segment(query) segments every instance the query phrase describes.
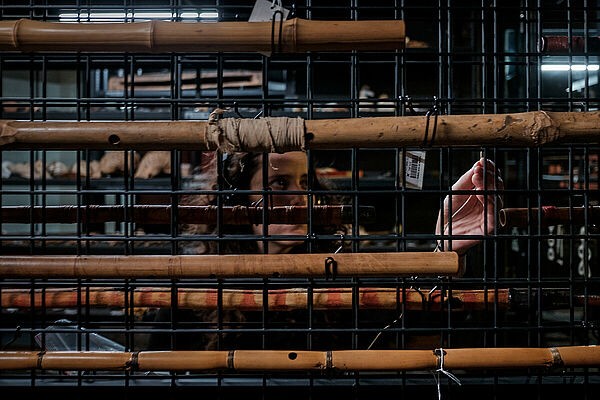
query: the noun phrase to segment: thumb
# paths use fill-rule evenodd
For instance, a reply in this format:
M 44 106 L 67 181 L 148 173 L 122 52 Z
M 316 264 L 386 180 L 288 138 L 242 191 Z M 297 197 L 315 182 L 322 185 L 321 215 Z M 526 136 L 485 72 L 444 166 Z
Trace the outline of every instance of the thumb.
M 476 164 L 473 167 L 466 172 L 456 181 L 452 187 L 452 190 L 468 190 L 473 188 L 473 181 L 474 171 Z

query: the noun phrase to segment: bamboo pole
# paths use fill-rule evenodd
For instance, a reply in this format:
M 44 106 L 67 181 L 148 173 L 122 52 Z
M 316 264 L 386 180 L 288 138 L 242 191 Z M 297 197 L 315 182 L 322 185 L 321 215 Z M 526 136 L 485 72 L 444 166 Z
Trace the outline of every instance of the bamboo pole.
M 196 351 L 146 351 L 134 352 L 54 351 L 43 352 L 23 351 L 0 351 L 0 370 L 35 369 L 78 370 L 129 370 L 152 371 L 219 370 L 242 371 L 303 371 L 318 370 L 361 371 L 400 371 L 433 370 L 441 367 L 441 352 L 444 351 L 443 366 L 445 370 L 462 369 L 467 370 L 496 369 L 545 368 L 558 367 L 563 368 L 600 366 L 600 346 L 574 346 L 570 347 L 535 348 L 475 348 L 420 350 L 358 350 L 308 351 L 274 350 Z
M 596 224 L 600 223 L 600 206 L 591 206 L 587 207 L 587 212 L 585 207 L 565 207 L 545 206 L 540 208 L 506 208 L 499 210 L 499 222 L 501 227 L 517 227 L 521 228 L 536 227 L 539 221 L 541 227 L 568 224 L 579 225 L 590 224 Z M 538 222 L 538 216 L 542 217 Z
M 577 306 L 600 307 L 600 295 L 573 295 L 566 289 L 513 289 L 481 290 L 473 289 L 433 290 L 406 288 L 363 287 L 358 289 L 358 299 L 354 302 L 354 291 L 350 288 L 313 288 L 312 293 L 312 308 L 316 310 L 351 309 L 355 307 L 362 309 L 400 309 L 408 311 L 439 311 L 443 309 L 449 309 L 453 311 L 470 311 L 520 309 L 527 308 L 541 296 L 540 305 L 545 310 Z M 139 308 L 150 307 L 170 307 L 173 294 L 171 288 L 153 287 L 138 288 L 130 292 L 123 289 L 106 287 L 76 288 L 14 289 L 4 289 L 0 291 L 0 300 L 3 307 L 16 308 L 74 308 L 82 306 L 122 308 L 126 306 Z M 264 291 L 243 289 L 177 288 L 177 307 L 181 309 L 214 310 L 219 307 L 219 295 L 221 299 L 220 307 L 225 310 L 263 311 Z M 272 289 L 267 291 L 268 309 L 272 311 L 282 311 L 306 309 L 309 301 L 307 288 L 292 288 L 290 289 Z
M 459 262 L 457 252 L 404 252 L 402 253 L 354 253 L 320 254 L 222 255 L 145 256 L 0 256 L 0 278 L 169 278 L 173 279 L 184 278 L 262 277 L 318 277 L 333 278 L 339 276 L 426 276 L 455 275 L 459 273 Z
M 5 120 L 0 121 L 0 147 L 7 149 L 78 149 L 82 148 L 99 149 L 184 149 L 210 151 L 218 148 L 226 152 L 245 151 L 295 151 L 307 149 L 327 149 L 357 147 L 378 147 L 471 145 L 536 146 L 551 143 L 598 142 L 600 137 L 600 112 L 556 112 L 535 111 L 525 113 L 503 114 L 453 115 L 439 116 L 435 136 L 431 127 L 426 136 L 427 116 L 354 118 L 344 119 L 303 120 L 284 117 L 249 119 L 224 118 L 214 122 L 197 121 L 87 122 L 32 122 Z M 268 133 L 271 126 L 277 126 L 284 131 L 280 136 Z
M 130 221 L 147 224 L 170 224 L 172 220 L 172 207 L 168 205 L 137 205 L 126 207 L 122 205 L 83 205 L 79 207 L 71 204 L 61 206 L 3 206 L 0 218 L 2 223 L 101 223 L 109 221 Z M 221 212 L 223 225 L 235 225 L 263 224 L 263 207 L 231 206 L 218 207 L 213 205 L 203 206 L 192 206 L 180 205 L 174 210 L 179 224 L 216 224 L 219 212 Z M 316 205 L 312 207 L 312 225 L 335 225 L 353 222 L 353 207 L 349 205 Z M 269 224 L 306 224 L 308 217 L 308 208 L 304 206 L 276 206 L 267 208 Z M 361 223 L 372 222 L 375 214 L 375 207 L 361 206 L 359 210 L 359 219 Z
M 509 289 L 501 289 L 497 292 L 480 290 L 454 290 L 450 291 L 406 289 L 365 287 L 358 289 L 358 300 L 354 303 L 354 291 L 350 288 L 313 288 L 312 293 L 312 308 L 316 310 L 349 309 L 356 307 L 363 309 L 401 309 L 409 311 L 438 311 L 449 307 L 454 311 L 473 310 L 482 310 L 493 307 L 497 302 L 497 309 L 504 310 L 509 307 L 510 294 Z M 172 293 L 171 288 L 141 288 L 133 291 L 133 299 L 129 297 L 131 293 L 117 288 L 99 288 L 52 288 L 31 290 L 27 289 L 4 289 L 0 291 L 2 307 L 19 308 L 43 307 L 50 308 L 75 308 L 81 306 L 125 308 L 127 299 L 127 307 L 171 307 Z M 208 289 L 178 288 L 177 293 L 177 307 L 181 309 L 217 309 L 221 298 L 220 306 L 225 310 L 259 311 L 263 309 L 264 290 L 228 289 Z M 291 289 L 273 289 L 267 291 L 268 309 L 272 311 L 281 311 L 306 309 L 308 304 L 307 289 L 293 288 Z
M 405 40 L 405 26 L 402 20 L 345 21 L 318 21 L 295 18 L 280 23 L 276 20 L 274 43 L 272 47 L 272 22 L 233 22 L 199 23 L 156 21 L 129 23 L 51 23 L 24 19 L 0 22 L 0 51 L 47 52 L 183 52 L 261 52 L 278 51 L 287 52 L 364 50 L 373 51 L 403 49 Z M 282 31 L 280 43 L 278 34 L 280 24 Z
M 582 53 L 587 52 L 597 54 L 600 50 L 600 37 L 594 36 L 589 36 L 585 37 L 581 36 L 555 36 L 542 36 L 540 39 L 539 48 L 540 52 L 556 54 Z

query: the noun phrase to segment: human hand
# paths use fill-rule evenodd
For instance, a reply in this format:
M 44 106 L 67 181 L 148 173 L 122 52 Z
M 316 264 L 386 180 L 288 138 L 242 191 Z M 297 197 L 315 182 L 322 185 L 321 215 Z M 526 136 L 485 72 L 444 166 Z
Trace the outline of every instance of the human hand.
M 450 202 L 449 195 L 444 199 L 443 210 L 439 213 L 435 231 L 437 235 L 445 235 L 460 236 L 464 235 L 475 236 L 483 236 L 490 233 L 494 230 L 496 219 L 496 205 L 498 209 L 502 207 L 502 200 L 500 196 L 492 194 L 483 195 L 470 193 L 466 194 L 453 194 Z M 487 190 L 503 190 L 504 186 L 499 172 L 491 160 L 486 160 L 482 158 L 474 164 L 472 168 L 460 177 L 452 187 L 453 191 L 462 191 L 467 190 L 473 192 Z M 443 240 L 443 249 L 447 251 L 455 251 L 460 255 L 464 255 L 469 248 L 479 243 L 480 239 Z M 486 178 L 484 182 L 484 163 L 485 164 Z M 499 200 L 495 205 L 495 198 Z M 442 245 L 438 243 L 438 248 Z

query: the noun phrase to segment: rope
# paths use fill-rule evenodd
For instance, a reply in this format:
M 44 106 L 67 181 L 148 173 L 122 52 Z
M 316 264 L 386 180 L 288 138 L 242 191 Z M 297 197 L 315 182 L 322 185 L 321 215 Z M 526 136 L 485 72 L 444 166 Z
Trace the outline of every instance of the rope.
M 204 136 L 207 148 L 211 150 L 219 150 L 225 153 L 241 152 L 245 151 L 254 152 L 262 152 L 281 153 L 293 151 L 305 150 L 305 135 L 304 122 L 303 118 L 271 117 L 256 119 L 227 118 L 219 119 L 218 115 L 223 113 L 223 109 L 217 109 L 210 115 Z

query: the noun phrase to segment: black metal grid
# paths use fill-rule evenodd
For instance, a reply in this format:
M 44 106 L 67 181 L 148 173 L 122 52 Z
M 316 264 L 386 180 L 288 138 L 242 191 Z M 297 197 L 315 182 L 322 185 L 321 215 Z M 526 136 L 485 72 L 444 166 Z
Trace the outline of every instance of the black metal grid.
M 598 35 L 598 4 L 594 1 L 391 1 L 363 2 L 355 0 L 318 2 L 308 1 L 282 2 L 296 16 L 309 19 L 404 19 L 413 44 L 425 43 L 399 52 L 317 53 L 267 56 L 258 54 L 0 54 L 2 119 L 39 120 L 164 120 L 205 119 L 213 108 L 226 108 L 245 117 L 291 115 L 309 119 L 424 114 L 436 106 L 446 114 L 510 113 L 535 110 L 572 111 L 596 110 L 597 70 L 546 72 L 541 67 L 546 64 L 595 65 L 598 56 L 589 52 L 547 57 L 537 49 L 540 34 L 593 37 Z M 19 310 L 1 303 L 3 349 L 38 349 L 34 334 L 46 341 L 45 328 L 66 315 L 78 329 L 76 350 L 88 349 L 91 332 L 110 337 L 132 351 L 152 348 L 148 335 L 164 334 L 167 349 L 194 347 L 203 333 L 219 333 L 218 348 L 228 348 L 227 333 L 241 333 L 259 348 L 321 349 L 335 340 L 338 347 L 364 350 L 387 324 L 375 347 L 395 349 L 447 347 L 526 347 L 598 344 L 597 311 L 589 302 L 597 290 L 598 232 L 586 213 L 584 225 L 567 224 L 551 231 L 536 224 L 507 232 L 498 228 L 467 255 L 467 274 L 460 278 L 339 279 L 333 282 L 320 279 L 213 280 L 157 282 L 153 280 L 2 280 L 0 290 L 75 288 L 79 298 L 76 308 L 55 310 L 44 305 L 36 310 Z M 505 182 L 504 205 L 532 208 L 550 205 L 576 207 L 597 205 L 598 147 L 593 145 L 567 145 L 520 149 L 507 147 L 428 148 L 424 189 L 407 189 L 402 167 L 409 149 L 343 149 L 333 152 L 308 151 L 311 166 L 330 166 L 349 171 L 333 191 L 308 187 L 311 205 L 321 193 L 342 195 L 356 212 L 344 239 L 345 251 L 431 251 L 435 246 L 434 226 L 437 211 L 453 182 L 481 156 L 495 161 Z M 58 375 L 52 372 L 2 373 L 2 386 L 47 388 L 59 383 L 86 393 L 87 385 L 105 385 L 113 388 L 152 386 L 162 387 L 198 386 L 222 396 L 234 395 L 239 386 L 258 396 L 279 394 L 279 385 L 311 397 L 326 396 L 334 388 L 359 397 L 373 392 L 406 394 L 435 393 L 432 375 L 413 373 L 323 376 L 319 374 L 154 374 L 106 373 Z M 28 161 L 31 176 L 37 159 L 44 166 L 38 178 L 2 178 L 0 205 L 74 204 L 81 208 L 104 201 L 127 205 L 139 204 L 141 197 L 177 207 L 185 195 L 198 194 L 193 179 L 181 175 L 182 159 L 198 167 L 202 157 L 183 150 L 171 152 L 171 174 L 147 180 L 134 179 L 134 151 L 123 152 L 125 173 L 98 179 L 80 176 L 81 166 L 71 178 L 46 178 L 46 166 L 57 153 L 38 150 L 0 153 L 1 161 Z M 125 210 L 125 224 L 98 226 L 83 221 L 69 225 L 27 222 L 18 225 L 2 224 L 1 254 L 180 254 L 184 245 L 207 239 L 217 242 L 274 240 L 266 236 L 228 234 L 217 228 L 217 234 L 189 235 L 182 231 L 175 212 L 169 225 L 140 232 Z M 208 322 L 177 308 L 177 290 L 188 288 L 217 288 L 221 307 L 223 289 L 240 288 L 266 290 L 288 287 L 305 288 L 309 293 L 307 309 L 289 314 L 262 309 L 245 324 L 227 324 L 225 312 L 219 307 L 216 321 Z M 464 387 L 444 386 L 445 394 L 458 396 L 487 394 L 506 398 L 515 387 L 538 398 L 557 395 L 577 387 L 577 394 L 589 399 L 598 383 L 595 368 L 563 371 L 481 371 L 459 374 Z M 451 302 L 441 311 L 408 311 L 400 302 L 394 310 L 371 311 L 358 308 L 358 289 L 371 286 L 396 288 L 399 298 L 412 288 L 455 290 L 480 289 L 493 293 L 509 288 L 523 293 L 520 306 L 505 312 L 497 301 L 486 302 L 482 311 L 457 311 Z M 247 20 L 253 1 L 174 1 L 68 2 L 26 1 L 21 4 L 0 4 L 1 19 L 29 18 L 56 22 L 61 12 L 168 10 L 173 13 L 197 8 L 217 10 L 222 21 Z M 348 287 L 354 291 L 353 308 L 326 319 L 313 307 L 311 293 L 323 287 Z M 173 308 L 162 319 L 139 313 L 133 300 L 133 289 L 158 286 L 170 289 Z M 125 306 L 111 311 L 83 305 L 92 287 L 111 287 L 121 291 Z M 261 83 L 253 89 L 228 90 L 226 73 L 242 68 L 259 73 Z M 558 288 L 566 290 L 566 305 L 551 311 L 536 292 Z M 162 73 L 166 85 L 158 91 L 144 91 L 135 83 L 147 73 Z M 315 251 L 320 240 L 338 241 L 336 234 L 314 234 L 315 224 L 309 211 L 307 251 Z M 99 158 L 102 154 L 85 149 L 60 153 L 75 163 Z M 377 221 L 363 224 L 356 211 L 365 204 L 378 208 Z M 215 74 L 215 87 L 202 90 L 198 75 L 207 71 Z M 221 206 L 232 193 L 220 179 L 216 203 Z M 364 84 L 388 99 L 360 98 Z M 196 73 L 195 88 L 183 89 L 184 72 Z M 109 89 L 109 78 L 122 76 L 124 90 Z M 585 295 L 583 305 L 576 305 L 576 295 Z

